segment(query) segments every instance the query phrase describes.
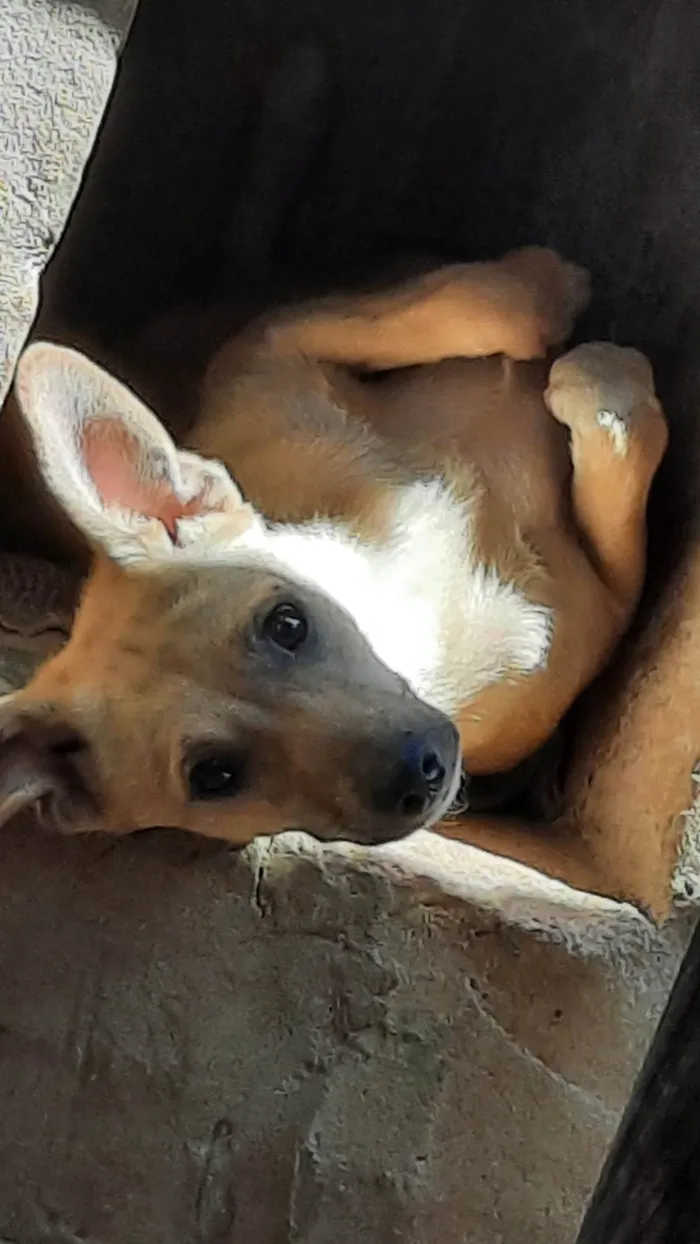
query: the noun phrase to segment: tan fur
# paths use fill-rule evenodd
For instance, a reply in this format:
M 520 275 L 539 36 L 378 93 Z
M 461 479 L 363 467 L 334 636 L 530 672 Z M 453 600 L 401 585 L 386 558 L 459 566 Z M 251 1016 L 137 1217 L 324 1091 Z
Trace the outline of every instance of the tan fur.
M 645 572 L 645 501 L 666 444 L 666 426 L 645 359 L 610 346 L 579 347 L 549 368 L 544 356 L 565 341 L 586 298 L 585 278 L 551 252 L 531 249 L 493 263 L 446 268 L 383 294 L 328 300 L 265 320 L 224 343 L 206 373 L 187 446 L 227 464 L 247 500 L 273 521 L 303 523 L 316 517 L 341 520 L 362 539 L 380 544 L 387 531 L 392 495 L 404 483 L 440 474 L 474 511 L 476 557 L 530 601 L 553 611 L 553 638 L 545 666 L 526 675 L 513 670 L 455 711 L 466 769 L 475 774 L 504 771 L 532 753 L 551 735 L 564 713 L 606 662 L 633 615 Z M 274 753 L 281 784 L 273 802 L 246 798 L 224 815 L 191 807 L 170 775 L 187 719 L 207 716 L 226 679 L 244 677 L 230 667 L 221 626 L 235 626 L 231 603 L 219 618 L 214 593 L 209 611 L 164 608 L 158 575 L 128 572 L 100 559 L 89 583 L 71 642 L 12 704 L 13 715 L 70 720 L 100 762 L 98 821 L 113 830 L 164 822 L 241 841 L 297 823 L 343 836 L 336 809 L 343 803 L 359 838 L 372 836 L 348 793 L 340 793 L 351 744 L 324 740 L 322 706 L 313 745 L 324 762 L 308 772 L 300 749 L 312 726 L 281 706 Z M 466 819 L 443 830 L 580 884 L 589 883 L 585 864 L 556 843 Z M 455 616 L 446 643 L 456 662 L 467 640 Z M 329 691 L 328 720 L 338 710 Z M 176 593 L 192 598 L 175 576 Z

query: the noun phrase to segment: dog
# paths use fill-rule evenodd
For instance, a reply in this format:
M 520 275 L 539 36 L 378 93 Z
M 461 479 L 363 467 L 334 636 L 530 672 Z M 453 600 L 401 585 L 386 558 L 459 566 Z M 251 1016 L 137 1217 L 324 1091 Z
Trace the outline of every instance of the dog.
M 380 291 L 327 297 L 267 315 L 230 337 L 220 328 L 182 449 L 134 391 L 78 350 L 38 340 L 20 358 L 5 427 L 14 426 L 47 494 L 94 555 L 68 642 L 18 691 L 0 701 L 0 820 L 31 804 L 46 824 L 67 832 L 175 826 L 242 845 L 255 837 L 298 827 L 322 839 L 377 845 L 427 827 L 482 846 L 477 821 L 450 816 L 468 805 L 469 778 L 513 771 L 546 744 L 579 694 L 602 670 L 633 617 L 645 574 L 647 498 L 668 438 L 649 362 L 635 350 L 594 342 L 560 354 L 590 296 L 586 273 L 548 249 L 526 248 L 492 262 L 445 266 Z M 515 831 L 496 850 L 524 859 Z

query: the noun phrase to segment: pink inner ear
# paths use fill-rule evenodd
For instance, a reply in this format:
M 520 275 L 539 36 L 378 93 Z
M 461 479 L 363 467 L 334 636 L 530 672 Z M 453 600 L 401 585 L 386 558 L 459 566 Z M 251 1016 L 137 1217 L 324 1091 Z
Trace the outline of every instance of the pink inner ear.
M 101 418 L 87 422 L 82 433 L 82 453 L 85 464 L 101 500 L 105 506 L 118 505 L 139 514 L 161 521 L 174 539 L 176 520 L 200 514 L 207 508 L 200 496 L 188 502 L 181 501 L 173 491 L 171 483 L 165 478 L 154 478 L 152 473 L 160 464 L 149 460 L 148 452 L 141 441 L 118 419 Z

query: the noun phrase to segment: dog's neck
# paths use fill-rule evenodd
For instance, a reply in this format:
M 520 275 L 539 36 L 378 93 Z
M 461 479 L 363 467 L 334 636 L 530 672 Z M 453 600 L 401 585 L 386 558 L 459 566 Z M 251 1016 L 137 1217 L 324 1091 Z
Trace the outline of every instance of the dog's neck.
M 502 581 L 495 566 L 488 566 L 479 555 L 475 537 L 477 497 L 459 497 L 443 478 L 413 482 L 395 490 L 381 534 L 372 539 L 354 534 L 350 525 L 338 520 L 325 519 L 297 525 L 280 524 L 270 531 L 269 553 L 289 575 L 301 577 L 323 591 L 350 614 L 379 657 L 405 679 L 416 695 L 452 715 L 480 692 L 510 673 L 529 672 L 539 668 L 546 658 L 550 637 L 550 621 L 547 610 L 527 600 L 514 584 Z

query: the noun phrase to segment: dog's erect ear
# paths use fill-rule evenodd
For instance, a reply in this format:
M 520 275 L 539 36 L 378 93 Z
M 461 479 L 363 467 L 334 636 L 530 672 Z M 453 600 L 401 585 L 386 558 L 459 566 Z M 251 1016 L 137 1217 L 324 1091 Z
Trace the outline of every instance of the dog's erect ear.
M 95 831 L 100 828 L 99 808 L 89 773 L 89 758 L 82 741 L 73 730 L 57 721 L 49 706 L 24 705 L 21 692 L 0 697 L 0 828 L 24 810 L 32 810 L 45 827 L 71 833 Z
M 101 546 L 115 561 L 130 563 L 170 558 L 179 550 L 213 551 L 258 541 L 263 525 L 220 463 L 178 450 L 157 417 L 127 388 L 80 353 L 65 347 L 41 342 L 30 345 L 19 361 L 14 384 L 18 407 L 30 433 L 41 474 L 51 494 L 91 544 Z

